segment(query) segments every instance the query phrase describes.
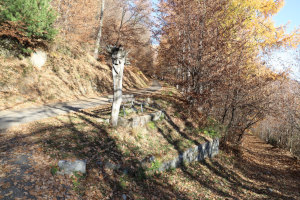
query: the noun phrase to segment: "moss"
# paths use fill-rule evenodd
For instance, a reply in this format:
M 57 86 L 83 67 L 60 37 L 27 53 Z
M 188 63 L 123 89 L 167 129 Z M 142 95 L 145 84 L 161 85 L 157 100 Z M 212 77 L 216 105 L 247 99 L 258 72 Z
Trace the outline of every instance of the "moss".
M 152 121 L 151 121 L 147 123 L 147 127 L 152 130 L 155 130 L 156 128 L 156 123 Z

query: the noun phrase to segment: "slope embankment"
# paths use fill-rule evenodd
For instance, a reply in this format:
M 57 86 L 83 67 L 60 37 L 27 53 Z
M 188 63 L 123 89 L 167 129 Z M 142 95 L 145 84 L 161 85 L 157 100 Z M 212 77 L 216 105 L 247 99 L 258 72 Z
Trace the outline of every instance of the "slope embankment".
M 111 104 L 113 97 L 113 95 L 106 95 L 102 96 L 93 98 L 87 98 L 83 100 L 67 102 L 59 103 L 54 103 L 45 105 L 26 108 L 15 110 L 10 110 L 0 111 L 0 131 L 18 125 L 28 123 L 34 121 L 43 119 L 59 115 L 77 111 L 102 105 Z M 137 95 L 147 94 L 159 90 L 161 87 L 157 81 L 153 81 L 151 87 L 132 91 L 127 91 L 123 96 L 123 101 L 131 101 L 133 96 L 139 96 Z
M 67 102 L 82 99 L 102 96 L 111 92 L 112 84 L 111 71 L 108 64 L 99 62 L 84 51 L 79 49 L 72 49 L 64 48 L 48 53 L 46 64 L 40 69 L 34 67 L 31 63 L 29 58 L 25 58 L 21 60 L 14 58 L 0 58 L 0 110 L 16 109 L 52 103 L 63 102 Z M 149 81 L 140 70 L 131 66 L 125 67 L 123 84 L 124 90 L 147 87 Z

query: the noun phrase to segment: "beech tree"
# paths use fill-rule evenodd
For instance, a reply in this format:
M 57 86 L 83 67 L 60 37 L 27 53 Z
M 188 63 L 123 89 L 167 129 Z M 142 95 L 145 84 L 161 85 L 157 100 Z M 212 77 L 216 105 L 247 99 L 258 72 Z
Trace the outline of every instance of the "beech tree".
M 138 0 L 116 1 L 113 3 L 107 6 L 105 11 L 106 13 L 103 26 L 103 32 L 102 36 L 103 45 L 109 44 L 113 44 L 117 45 L 122 44 L 125 48 L 130 49 L 132 53 L 130 60 L 131 65 L 147 70 L 148 67 L 151 68 L 153 61 L 153 53 L 152 46 L 150 41 L 151 37 L 151 22 L 150 18 L 151 14 L 151 5 L 149 0 Z
M 223 141 L 228 141 L 238 144 L 246 131 L 265 117 L 270 112 L 269 105 L 272 99 L 272 92 L 269 88 L 273 81 L 280 80 L 282 76 L 267 69 L 263 62 L 258 57 L 270 49 L 286 45 L 290 46 L 298 44 L 295 33 L 286 34 L 283 28 L 276 28 L 271 20 L 271 16 L 277 12 L 283 6 L 283 1 L 269 1 L 259 0 L 253 1 L 229 0 L 189 0 L 184 2 L 177 0 L 162 0 L 159 5 L 161 24 L 158 32 L 160 44 L 158 50 L 157 76 L 162 78 L 177 86 L 182 91 L 189 102 L 200 110 L 207 116 L 213 117 L 226 127 Z
M 106 46 L 112 44 L 117 45 L 122 44 L 133 52 L 139 52 L 137 53 L 132 53 L 130 60 L 131 64 L 142 69 L 152 65 L 153 59 L 152 60 L 153 53 L 150 41 L 151 33 L 151 22 L 150 18 L 152 10 L 150 0 L 100 0 L 95 1 L 91 0 L 87 0 L 83 3 L 78 0 L 67 1 L 54 0 L 51 2 L 56 9 L 60 16 L 57 21 L 56 26 L 60 27 L 60 33 L 68 43 L 84 45 L 90 49 L 94 57 L 96 57 L 100 54 L 105 54 L 105 50 Z
M 298 82 L 289 78 L 287 78 L 280 82 L 278 82 L 272 86 L 273 95 L 275 103 L 272 106 L 273 113 L 271 113 L 260 122 L 256 126 L 251 129 L 255 133 L 267 142 L 273 145 L 288 149 L 292 153 L 296 155 L 300 156 L 300 115 L 299 111 L 300 99 L 300 88 Z

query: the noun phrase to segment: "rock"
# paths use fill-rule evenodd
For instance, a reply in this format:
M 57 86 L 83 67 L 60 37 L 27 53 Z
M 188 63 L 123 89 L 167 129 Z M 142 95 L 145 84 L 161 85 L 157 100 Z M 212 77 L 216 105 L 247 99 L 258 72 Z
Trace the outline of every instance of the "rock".
M 158 111 L 156 112 L 155 112 L 147 114 L 140 116 L 135 116 L 131 118 L 128 119 L 124 117 L 119 117 L 118 120 L 118 125 L 124 127 L 128 127 L 132 128 L 145 126 L 148 122 L 153 121 L 157 121 L 161 119 L 161 117 L 164 117 L 164 113 L 162 111 Z M 102 122 L 101 120 L 98 122 Z
M 152 104 L 154 102 L 151 100 L 152 99 L 148 97 L 146 100 L 147 105 L 148 104 Z
M 123 172 L 125 175 L 128 175 L 129 171 L 128 169 L 124 169 Z
M 86 173 L 86 161 L 82 160 L 68 161 L 64 160 L 60 160 L 58 163 L 58 167 L 60 168 L 60 171 L 57 173 L 62 175 L 67 174 L 72 174 L 73 172 L 77 172 Z
M 146 157 L 139 163 L 141 163 L 141 167 L 144 169 L 150 168 L 152 164 L 155 160 L 155 156 L 151 155 L 150 155 Z
M 185 165 L 195 161 L 201 161 L 205 159 L 207 157 L 212 157 L 218 154 L 219 144 L 219 139 L 215 139 L 212 141 L 206 141 L 205 143 L 194 146 L 181 153 L 180 152 L 177 156 L 170 160 L 160 163 L 159 164 L 158 169 L 154 169 L 160 172 L 161 172 L 165 171 L 169 169 L 174 169 L 182 165 Z M 156 161 L 156 159 L 153 155 L 149 155 L 139 162 L 140 166 L 141 167 L 145 170 L 146 169 L 152 168 L 152 163 Z M 115 164 L 109 162 L 105 162 L 104 168 L 114 170 L 122 169 L 123 173 L 127 174 L 132 172 L 132 170 L 128 168 L 121 167 L 121 165 Z M 270 192 L 274 191 L 270 188 L 266 189 Z M 221 185 L 225 185 L 222 182 Z M 103 165 L 101 162 L 100 166 Z
M 161 172 L 166 170 L 176 168 L 182 165 L 188 164 L 195 161 L 201 161 L 205 159 L 207 157 L 212 157 L 218 154 L 219 146 L 219 139 L 216 139 L 212 141 L 208 141 L 202 144 L 192 147 L 181 153 L 177 157 L 172 160 L 171 160 L 161 163 L 159 170 Z
M 135 100 L 134 95 L 130 94 L 132 95 L 123 95 L 122 98 L 122 102 L 134 102 Z
M 117 170 L 121 168 L 121 166 L 120 165 L 116 165 L 116 164 L 110 162 L 106 162 L 104 166 L 104 168 L 113 170 Z
M 96 164 L 101 167 L 102 165 L 103 167 L 103 162 L 101 161 L 97 161 Z
M 162 111 L 158 111 L 156 112 L 151 114 L 152 118 L 153 121 L 157 121 L 162 117 L 164 117 L 164 113 Z
M 141 118 L 139 116 L 137 117 L 132 118 L 131 126 L 132 128 L 137 127 L 141 126 L 140 125 Z
M 213 157 L 219 153 L 219 139 L 217 138 L 215 139 L 214 139 L 211 145 L 211 153 L 210 157 Z
M 140 122 L 139 126 L 145 126 L 150 120 L 151 122 L 151 116 L 149 115 L 146 115 L 139 117 L 140 118 Z
M 169 162 L 170 164 L 170 168 L 173 169 L 177 167 L 177 162 L 178 164 L 179 160 L 180 159 L 176 158 L 174 159 Z
M 40 50 L 37 50 L 37 51 L 31 54 L 30 60 L 33 66 L 34 66 L 40 69 L 41 68 L 45 65 L 47 59 L 47 55 L 44 51 Z
M 104 119 L 101 118 L 97 119 L 97 122 L 102 123 L 109 123 L 109 120 L 111 119 Z

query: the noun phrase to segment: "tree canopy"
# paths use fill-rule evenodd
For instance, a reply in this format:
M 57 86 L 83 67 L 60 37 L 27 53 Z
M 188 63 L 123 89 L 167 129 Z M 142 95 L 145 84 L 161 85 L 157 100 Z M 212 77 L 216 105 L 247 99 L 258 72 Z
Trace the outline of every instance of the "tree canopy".
M 9 22 L 14 22 L 19 30 L 21 28 L 23 33 L 25 33 L 27 37 L 32 38 L 48 40 L 52 40 L 58 31 L 53 27 L 57 17 L 56 13 L 50 4 L 50 0 L 3 0 L 0 4 L 1 5 L 0 10 L 0 23 Z
M 264 118 L 269 112 L 273 94 L 269 85 L 284 78 L 283 74 L 275 73 L 266 67 L 260 58 L 271 49 L 286 46 L 297 46 L 299 42 L 299 35 L 296 31 L 288 35 L 282 27 L 276 27 L 271 17 L 278 12 L 283 5 L 285 1 L 261 0 L 250 1 L 232 0 L 191 0 L 187 1 L 171 0 L 161 0 L 159 4 L 160 20 L 160 29 L 158 33 L 160 44 L 158 50 L 158 66 L 156 70 L 157 75 L 180 88 L 190 102 L 207 115 L 212 115 L 226 127 L 224 140 L 240 141 L 245 131 Z

